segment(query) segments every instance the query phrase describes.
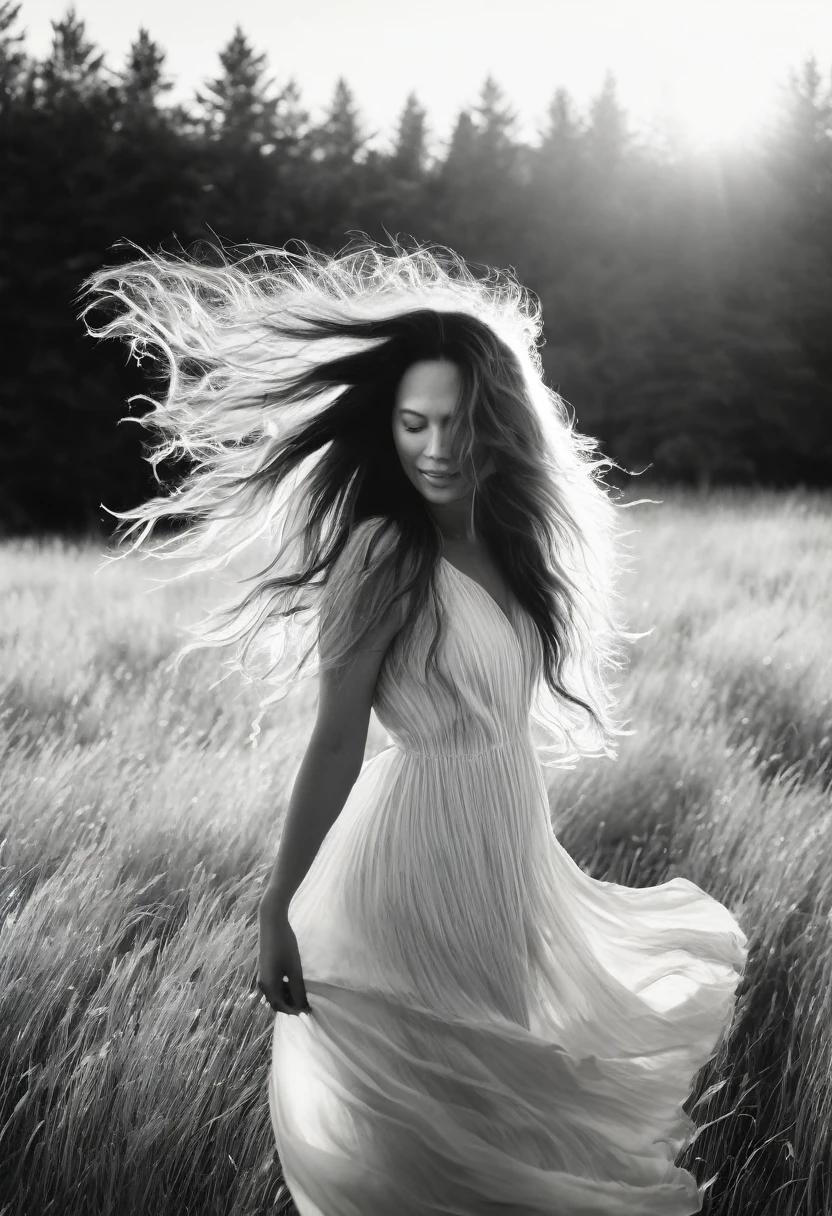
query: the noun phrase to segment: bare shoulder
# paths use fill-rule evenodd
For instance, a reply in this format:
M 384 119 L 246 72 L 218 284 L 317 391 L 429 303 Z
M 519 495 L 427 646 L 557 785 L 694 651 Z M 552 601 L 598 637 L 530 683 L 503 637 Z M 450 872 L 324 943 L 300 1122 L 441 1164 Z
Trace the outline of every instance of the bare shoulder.
M 386 517 L 373 517 L 360 521 L 353 529 L 344 548 L 332 568 L 321 602 L 322 628 L 329 627 L 339 640 L 345 634 L 354 633 L 359 627 L 365 635 L 360 648 L 372 651 L 385 650 L 403 624 L 406 614 L 403 595 L 385 607 L 385 602 L 399 589 L 391 584 L 389 578 L 382 580 L 379 575 L 380 565 L 396 548 L 400 536 L 398 522 Z M 369 632 L 364 627 L 368 620 L 372 623 Z
M 373 554 L 373 546 L 388 546 L 396 542 L 395 529 L 382 528 L 373 521 L 363 521 L 351 538 L 326 599 L 325 620 L 322 624 L 318 712 L 315 730 L 335 748 L 350 747 L 363 752 L 379 672 L 385 655 L 396 635 L 405 624 L 407 611 L 403 596 L 388 606 L 384 611 L 372 611 L 371 624 L 349 659 L 330 665 L 328 656 L 355 627 L 355 622 L 349 618 L 352 612 L 366 612 L 373 604 L 373 588 L 364 596 L 357 595 L 358 587 L 366 587 L 368 563 Z

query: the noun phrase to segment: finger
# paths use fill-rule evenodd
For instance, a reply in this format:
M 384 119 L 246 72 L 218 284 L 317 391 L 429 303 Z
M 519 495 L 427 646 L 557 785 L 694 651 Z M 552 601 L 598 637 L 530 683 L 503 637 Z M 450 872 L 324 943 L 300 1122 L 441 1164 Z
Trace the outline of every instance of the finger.
M 260 1004 L 267 1004 L 275 1013 L 280 1012 L 287 1012 L 286 1003 L 280 994 L 275 993 L 270 984 L 264 984 L 259 977 L 256 986 L 261 995 L 260 1000 Z
M 261 1002 L 271 1008 L 272 1012 L 277 1013 L 291 1014 L 295 1012 L 281 997 L 270 996 L 264 992 Z
M 296 1015 L 305 1010 L 298 1006 L 291 992 L 289 983 L 284 979 L 281 985 L 280 994 L 276 993 L 270 988 L 261 987 L 265 999 L 274 1011 L 291 1015 Z
M 270 985 L 266 986 L 258 978 L 257 987 L 261 994 L 261 1003 L 266 1002 L 275 1013 L 282 1013 L 293 1015 L 311 1011 L 307 1001 L 301 977 L 300 1000 L 295 992 L 293 995 L 290 981 L 284 976 L 279 994 L 274 991 Z
M 291 974 L 288 978 L 288 982 L 283 985 L 284 993 L 288 992 L 292 1004 L 296 1012 L 305 1012 L 309 1010 L 309 1007 L 304 983 L 302 973 L 298 971 Z

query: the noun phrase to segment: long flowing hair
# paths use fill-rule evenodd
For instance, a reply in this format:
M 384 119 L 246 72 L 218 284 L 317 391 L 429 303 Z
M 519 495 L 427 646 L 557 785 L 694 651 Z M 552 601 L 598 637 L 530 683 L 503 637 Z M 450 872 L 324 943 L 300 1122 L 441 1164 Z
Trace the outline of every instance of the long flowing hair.
M 404 640 L 423 610 L 434 614 L 433 663 L 441 625 L 434 582 L 442 535 L 398 460 L 391 431 L 396 389 L 408 367 L 422 359 L 451 359 L 461 371 L 462 392 L 452 424 L 452 446 L 474 475 L 470 522 L 536 627 L 541 664 L 531 711 L 543 762 L 570 768 L 581 755 L 616 755 L 615 736 L 629 734 L 615 716 L 613 673 L 623 667 L 623 643 L 644 635 L 628 633 L 616 617 L 616 575 L 623 566 L 616 505 L 600 474 L 616 462 L 599 454 L 595 440 L 578 432 L 561 396 L 544 384 L 539 348 L 543 321 L 537 299 L 508 272 L 489 268 L 480 276 L 454 252 L 442 246 L 382 247 L 364 236 L 333 256 L 296 241 L 294 250 L 250 244 L 236 260 L 214 244 L 185 256 L 141 250 L 137 259 L 97 270 L 82 283 L 80 315 L 90 336 L 126 338 L 134 358 L 160 360 L 164 397 L 136 396 L 152 405 L 140 423 L 156 435 L 148 457 L 154 468 L 165 459 L 186 458 L 189 470 L 179 483 L 118 517 L 127 550 L 186 560 L 185 571 L 218 569 L 259 541 L 271 560 L 248 579 L 250 589 L 208 612 L 176 659 L 203 645 L 233 648 L 229 668 L 268 682 L 267 706 L 327 665 L 347 662 L 380 615 L 400 605 Z M 89 311 L 104 305 L 108 319 L 91 325 Z M 349 553 L 363 535 L 359 567 Z M 484 480 L 478 471 L 490 455 L 492 471 Z M 153 527 L 164 519 L 169 526 L 161 540 Z

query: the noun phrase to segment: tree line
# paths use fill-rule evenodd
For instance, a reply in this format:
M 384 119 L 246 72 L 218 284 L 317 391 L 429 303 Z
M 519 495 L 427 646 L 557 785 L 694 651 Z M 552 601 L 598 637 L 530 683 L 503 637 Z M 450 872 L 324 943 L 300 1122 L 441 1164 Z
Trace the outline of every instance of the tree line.
M 52 48 L 41 60 L 30 55 L 18 27 L 20 3 L 0 2 L 0 299 L 5 355 L 0 364 L 0 527 L 7 534 L 51 530 L 108 532 L 114 521 L 101 506 L 122 510 L 153 492 L 142 427 L 119 425 L 129 395 L 153 390 L 121 344 L 92 342 L 76 316 L 78 287 L 90 270 L 133 254 L 112 247 L 125 237 L 146 248 L 187 249 L 201 239 L 282 245 L 296 237 L 332 252 L 358 231 L 385 242 L 392 235 L 448 245 L 474 264 L 508 267 L 540 298 L 545 322 L 544 364 L 548 381 L 572 405 L 579 429 L 597 437 L 605 453 L 646 482 L 829 486 L 832 474 L 832 92 L 812 57 L 789 76 L 777 120 L 752 146 L 713 157 L 634 135 L 611 72 L 585 113 L 557 86 L 535 139 L 520 139 L 516 114 L 498 82 L 489 75 L 439 151 L 431 151 L 429 116 L 415 92 L 409 95 L 386 145 L 368 133 L 350 82 L 340 78 L 325 113 L 313 119 L 294 77 L 277 87 L 266 60 L 239 26 L 219 55 L 219 71 L 185 104 L 170 104 L 164 50 L 140 27 L 120 70 L 110 68 L 72 6 L 52 27 Z

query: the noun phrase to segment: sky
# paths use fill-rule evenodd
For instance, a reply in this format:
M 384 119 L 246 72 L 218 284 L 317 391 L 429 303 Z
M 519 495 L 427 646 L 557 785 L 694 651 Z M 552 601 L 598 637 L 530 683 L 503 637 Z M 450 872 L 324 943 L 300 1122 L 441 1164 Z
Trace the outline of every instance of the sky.
M 473 104 L 489 71 L 501 85 L 519 118 L 518 135 L 533 139 L 557 86 L 566 88 L 584 116 L 610 70 L 616 78 L 618 95 L 635 131 L 653 138 L 672 133 L 704 148 L 749 141 L 768 122 L 789 74 L 813 54 L 826 82 L 832 65 L 832 0 L 550 0 L 368 0 L 234 0 L 233 4 L 209 0 L 137 0 L 124 6 L 115 0 L 75 0 L 75 11 L 85 22 L 88 36 L 107 54 L 106 64 L 117 70 L 142 24 L 167 53 L 166 70 L 177 83 L 169 98 L 187 102 L 203 81 L 219 73 L 218 53 L 239 22 L 253 46 L 268 55 L 268 67 L 278 87 L 293 77 L 300 87 L 302 100 L 315 118 L 328 103 L 338 76 L 343 74 L 353 89 L 368 133 L 380 144 L 391 137 L 408 92 L 414 90 L 427 111 L 434 147 L 446 139 L 461 108 Z M 67 12 L 68 0 L 23 0 L 16 29 L 27 31 L 26 48 L 38 57 L 48 53 L 52 23 Z

